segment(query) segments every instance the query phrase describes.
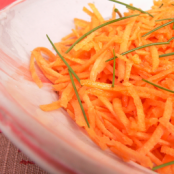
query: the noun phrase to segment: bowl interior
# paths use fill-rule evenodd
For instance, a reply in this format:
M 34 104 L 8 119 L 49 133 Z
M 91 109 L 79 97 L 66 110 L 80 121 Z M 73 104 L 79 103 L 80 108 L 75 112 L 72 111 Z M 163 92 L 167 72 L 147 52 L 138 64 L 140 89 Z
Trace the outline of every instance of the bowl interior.
M 31 130 L 38 131 L 38 127 L 26 124 L 26 120 L 31 118 L 51 134 L 55 135 L 59 143 L 54 140 L 58 148 L 48 151 L 56 156 L 65 142 L 67 146 L 66 148 L 69 153 L 70 154 L 63 157 L 57 156 L 57 157 L 61 163 L 77 172 L 83 173 L 87 173 L 91 172 L 96 173 L 107 173 L 105 172 L 122 174 L 127 172 L 140 174 L 141 173 L 154 173 L 132 162 L 128 163 L 124 162 L 109 151 L 110 150 L 103 151 L 88 138 L 84 131 L 77 126 L 63 109 L 47 113 L 40 110 L 39 105 L 51 103 L 52 102 L 58 100 L 57 94 L 52 91 L 51 83 L 38 71 L 40 77 L 44 83 L 44 87 L 40 90 L 32 80 L 29 70 L 30 52 L 37 47 L 45 47 L 52 49 L 46 37 L 47 33 L 54 42 L 58 42 L 61 38 L 70 33 L 73 26 L 73 18 L 79 18 L 89 20 L 91 19 L 82 11 L 84 5 L 86 7 L 90 0 L 63 0 L 65 1 L 57 0 L 27 0 L 15 6 L 0 13 L 0 79 L 0 84 L 4 91 L 0 90 L 0 91 L 4 93 L 4 99 L 0 98 L 1 109 L 10 110 L 18 120 Z M 104 18 L 109 18 L 112 12 L 113 4 L 112 2 L 97 0 L 92 1 L 102 14 Z M 152 6 L 152 0 L 143 1 L 133 0 L 125 0 L 125 3 L 131 3 L 146 10 Z M 11 96 L 11 103 L 18 103 L 14 108 L 9 106 L 7 102 L 5 102 L 5 93 Z M 116 4 L 116 7 L 120 9 L 121 12 L 126 11 L 126 8 L 120 5 Z M 25 115 L 18 112 L 17 107 L 22 108 Z M 42 138 L 48 138 L 46 134 L 39 137 Z M 83 158 L 84 164 L 80 163 Z

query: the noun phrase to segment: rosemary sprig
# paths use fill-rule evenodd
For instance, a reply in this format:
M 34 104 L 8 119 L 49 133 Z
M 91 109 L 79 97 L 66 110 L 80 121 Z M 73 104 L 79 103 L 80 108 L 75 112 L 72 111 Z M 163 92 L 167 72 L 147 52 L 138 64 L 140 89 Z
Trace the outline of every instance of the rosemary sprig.
M 152 43 L 144 45 L 141 46 L 127 51 L 122 53 L 121 55 L 125 55 L 129 53 L 133 52 L 140 49 L 152 46 L 156 45 L 160 45 L 169 44 L 169 42 L 159 42 L 155 43 Z M 106 60 L 106 62 L 113 60 L 115 58 L 111 58 L 111 59 Z M 116 58 L 117 58 L 117 57 L 116 56 Z
M 118 14 L 120 18 L 122 18 L 122 14 L 120 12 L 116 7 L 114 11 Z
M 174 18 L 164 18 L 166 19 L 161 19 L 155 21 L 157 22 L 167 20 L 174 20 Z
M 162 28 L 173 23 L 174 23 L 174 20 L 171 21 L 160 26 L 150 31 L 142 36 L 143 37 L 144 37 Z
M 150 15 L 152 17 L 154 16 L 149 13 L 138 8 L 134 7 L 122 2 L 115 0 L 108 0 L 110 1 L 118 3 L 127 7 L 134 8 L 132 9 L 142 12 L 140 13 L 144 13 Z
M 94 28 L 82 36 L 73 43 L 75 44 L 71 44 L 73 45 L 65 52 L 67 53 L 71 51 L 74 46 L 80 42 L 80 41 L 93 32 L 105 26 L 119 21 L 133 17 L 137 16 L 140 14 L 136 14 L 134 15 L 126 16 L 121 18 L 115 19 L 102 24 Z
M 72 82 L 72 85 L 74 89 L 76 95 L 81 109 L 83 114 L 88 127 L 90 128 L 90 127 L 86 114 L 84 109 L 79 95 L 76 87 L 74 81 L 72 74 L 72 72 L 68 69 L 69 74 L 71 82 Z
M 174 52 L 169 53 L 160 55 L 159 54 L 159 58 L 170 56 L 174 55 Z
M 174 38 L 173 36 L 172 38 L 167 41 L 170 42 L 174 39 Z
M 166 163 L 152 168 L 153 171 L 157 170 L 161 168 L 168 167 L 166 166 L 173 165 L 174 163 L 174 161 L 172 161 L 167 163 Z
M 65 64 L 75 77 L 78 81 L 80 84 L 80 79 L 70 66 L 67 62 L 59 52 L 51 40 L 48 35 L 46 35 L 51 44 L 56 52 Z
M 112 86 L 114 89 L 115 81 L 115 63 L 116 65 L 115 58 L 115 49 L 113 49 L 114 60 L 113 69 L 113 75 Z
M 169 92 L 174 93 L 174 91 L 168 89 L 153 83 L 147 80 L 143 79 L 142 78 L 143 81 L 156 87 Z

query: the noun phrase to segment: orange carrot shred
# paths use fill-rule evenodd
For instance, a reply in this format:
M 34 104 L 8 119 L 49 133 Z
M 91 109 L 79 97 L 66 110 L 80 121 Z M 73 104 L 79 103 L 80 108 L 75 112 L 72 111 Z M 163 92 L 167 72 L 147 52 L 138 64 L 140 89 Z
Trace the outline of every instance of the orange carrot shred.
M 128 87 L 130 95 L 133 97 L 135 105 L 137 109 L 138 121 L 138 127 L 140 131 L 145 131 L 146 127 L 145 129 L 146 125 L 145 124 L 145 116 L 143 106 L 141 101 L 135 89 L 133 88 L 135 87 L 130 86 L 132 87 Z
M 117 141 L 118 142 L 115 142 L 113 147 L 110 149 L 114 152 L 116 151 L 113 149 L 116 149 L 120 151 L 121 153 L 122 151 L 122 154 L 126 156 L 127 153 L 127 158 L 129 158 L 129 160 L 137 161 L 139 163 L 144 166 L 152 168 L 153 165 L 150 159 L 144 155 L 140 155 L 139 153 L 134 150 L 133 150 L 130 148 L 129 148 L 121 143 Z
M 71 100 L 75 93 L 74 92 L 73 87 L 71 83 L 69 83 L 67 87 L 66 87 L 62 93 L 60 101 L 60 105 L 65 108 L 67 108 L 68 102 Z
M 94 4 L 90 3 L 88 4 L 93 11 L 96 16 L 101 23 L 105 22 L 104 21 L 104 20 L 97 8 L 96 8 Z
M 130 125 L 129 120 L 125 114 L 122 107 L 121 100 L 117 98 L 116 97 L 113 101 L 113 108 L 116 114 L 119 118 L 119 119 L 125 127 L 126 128 L 128 128 Z
M 172 115 L 173 107 L 173 102 L 171 97 L 169 97 L 166 102 L 164 112 L 163 117 L 159 119 L 161 120 L 158 121 L 163 122 L 163 124 L 167 123 L 166 124 L 170 121 Z
M 171 0 L 155 0 L 152 9 L 147 12 L 153 14 L 153 18 L 147 14 L 141 13 L 136 16 L 137 10 L 130 9 L 124 13 L 125 19 L 104 26 L 85 36 L 88 32 L 98 26 L 116 19 L 115 5 L 111 10 L 111 16 L 105 20 L 107 16 L 102 16 L 96 5 L 89 3 L 90 10 L 83 6 L 83 12 L 87 14 L 89 19 L 88 21 L 80 18 L 74 18 L 74 28 L 68 30 L 72 32 L 61 39 L 54 44 L 56 48 L 69 65 L 69 68 L 56 53 L 44 47 L 37 47 L 31 53 L 29 69 L 33 80 L 39 88 L 52 85 L 52 90 L 57 93 L 59 100 L 49 104 L 39 106 L 41 110 L 46 112 L 56 110 L 62 107 L 66 110 L 74 122 L 85 131 L 92 140 L 103 150 L 109 149 L 114 153 L 127 162 L 131 160 L 145 167 L 154 169 L 158 165 L 162 165 L 167 162 L 174 161 L 174 104 L 173 106 L 174 98 L 172 92 L 174 89 L 174 48 L 174 35 L 173 24 L 163 27 L 158 30 L 154 31 L 154 29 L 168 22 L 165 18 L 173 18 L 173 13 L 174 7 Z M 68 68 L 74 71 L 80 80 L 73 79 L 78 93 L 78 99 L 81 100 L 80 106 L 75 93 L 71 81 Z M 161 174 L 170 174 L 174 173 L 174 164 L 157 170 Z M 83 115 L 86 115 L 90 125 L 88 128 Z M 113 65 L 113 48 L 115 51 L 116 58 Z M 141 37 L 152 30 L 153 32 L 145 37 Z M 70 53 L 65 52 L 74 46 Z M 135 15 L 133 18 L 126 18 L 131 15 Z M 82 41 L 77 40 L 83 36 Z M 153 84 L 145 83 L 146 80 Z M 84 109 L 82 114 L 81 106 Z M 111 61 L 106 60 L 111 59 Z
M 153 133 L 149 140 L 139 149 L 138 148 L 138 152 L 145 154 L 146 154 L 152 150 L 154 146 L 158 143 L 162 136 L 164 132 L 164 130 L 162 126 L 160 124 Z
M 59 109 L 61 107 L 60 103 L 60 99 L 59 101 L 54 102 L 50 104 L 44 105 L 40 105 L 40 109 L 42 109 L 44 111 L 51 111 Z

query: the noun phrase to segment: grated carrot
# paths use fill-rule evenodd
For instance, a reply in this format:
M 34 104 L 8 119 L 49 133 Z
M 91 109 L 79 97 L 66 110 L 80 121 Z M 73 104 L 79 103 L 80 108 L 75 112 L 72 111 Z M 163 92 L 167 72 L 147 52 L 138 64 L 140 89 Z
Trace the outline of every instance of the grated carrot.
M 159 125 L 153 133 L 149 140 L 139 149 L 137 150 L 141 153 L 146 154 L 153 149 L 154 146 L 158 143 L 162 136 L 164 132 L 164 131 L 161 125 Z
M 90 3 L 88 4 L 93 11 L 96 16 L 100 22 L 101 23 L 105 22 L 104 21 L 104 19 L 98 10 L 95 6 L 94 4 Z
M 41 105 L 40 109 L 44 111 L 51 111 L 56 110 L 62 107 L 66 109 L 72 120 L 85 130 L 89 136 L 102 150 L 109 149 L 114 153 L 126 161 L 133 161 L 148 168 L 151 168 L 156 165 L 161 165 L 174 159 L 174 117 L 173 104 L 174 100 L 172 92 L 174 89 L 174 75 L 173 56 L 174 38 L 173 24 L 165 20 L 167 18 L 173 18 L 173 8 L 172 1 L 168 0 L 159 0 L 154 2 L 153 8 L 147 12 L 154 16 L 138 12 L 133 6 L 128 5 L 129 10 L 123 15 L 131 17 L 113 23 L 112 20 L 116 19 L 115 5 L 111 12 L 111 16 L 107 21 L 105 19 L 94 4 L 89 3 L 91 11 L 84 7 L 83 10 L 90 18 L 89 22 L 78 18 L 73 19 L 75 26 L 67 36 L 63 37 L 61 41 L 51 45 L 58 50 L 57 55 L 47 48 L 41 47 L 35 48 L 31 54 L 30 63 L 29 67 L 33 81 L 41 88 L 45 83 L 40 78 L 39 69 L 46 78 L 52 82 L 52 89 L 58 93 L 59 100 L 47 105 Z M 170 173 L 174 172 L 174 165 L 157 170 L 161 174 Z M 74 81 L 73 86 L 69 75 L 70 69 L 78 79 Z M 111 21 L 112 23 L 99 28 L 93 32 L 89 31 L 100 25 Z M 115 50 L 116 59 L 113 64 L 113 50 Z M 74 95 L 74 85 L 75 85 L 78 95 Z M 87 125 L 86 119 L 89 120 L 90 129 Z M 152 82 L 152 85 L 146 82 Z M 81 102 L 79 106 L 79 99 Z M 165 25 L 166 23 L 171 25 Z M 111 59 L 111 61 L 106 60 Z
M 68 103 L 73 97 L 75 93 L 74 92 L 72 84 L 69 83 L 67 87 L 63 90 L 60 100 L 60 105 L 65 108 L 67 108 Z
M 127 129 L 128 128 L 130 124 L 128 119 L 123 110 L 122 103 L 121 105 L 121 100 L 117 98 L 116 97 L 113 101 L 113 108 L 116 114 L 119 118 L 119 119 L 125 127 Z
M 119 52 L 122 53 L 126 51 L 127 51 L 128 47 L 128 42 L 130 38 L 131 31 L 135 21 L 135 18 L 131 23 L 127 25 L 123 35 L 123 42 L 121 43 Z M 122 60 L 118 60 L 118 80 L 120 81 L 124 79 L 125 69 L 125 64 Z
M 133 97 L 135 105 L 137 109 L 138 123 L 138 128 L 140 131 L 144 131 L 146 130 L 145 126 L 146 128 L 145 121 L 145 116 L 143 106 L 141 101 L 135 89 L 133 88 L 135 87 L 130 86 L 132 87 L 128 87 L 129 92 L 132 97 Z
M 136 161 L 142 165 L 146 167 L 150 167 L 150 169 L 153 165 L 150 159 L 144 155 L 139 155 L 139 153 L 137 151 L 133 150 L 130 148 L 126 146 L 119 142 L 115 142 L 113 147 L 111 149 L 113 152 L 117 154 L 115 150 L 116 149 L 120 151 L 121 152 L 123 152 L 120 154 L 127 156 L 128 159 L 131 160 Z
M 86 38 L 75 46 L 74 49 L 76 51 L 77 51 L 82 48 L 82 47 L 86 45 L 97 35 L 98 35 L 98 31 L 96 31 L 92 33 L 88 36 L 86 37 L 88 38 Z
M 56 110 L 60 108 L 61 108 L 60 101 L 61 100 L 54 102 L 50 104 L 44 105 L 40 105 L 40 109 L 42 109 L 44 111 L 51 111 Z
M 163 124 L 167 123 L 166 124 L 170 121 L 172 115 L 173 107 L 173 102 L 171 97 L 170 96 L 167 100 L 165 105 L 163 117 L 158 120 L 161 122 L 163 122 Z
M 153 72 L 158 68 L 159 64 L 159 56 L 157 48 L 155 46 L 151 46 L 153 47 L 150 47 L 150 50 L 152 58 L 152 70 Z
M 99 56 L 99 57 L 95 62 L 93 67 L 92 68 L 90 75 L 90 80 L 95 81 L 96 81 L 97 77 L 97 75 L 103 71 L 103 70 L 107 65 L 105 61 L 109 58 L 111 57 L 111 56 L 110 52 L 105 51 L 102 55 Z
M 161 152 L 172 156 L 174 157 L 174 149 L 167 146 L 162 146 L 161 148 Z
M 153 154 L 154 153 L 148 152 L 147 155 L 151 160 L 153 162 L 157 165 L 161 165 L 162 163 L 162 161 Z

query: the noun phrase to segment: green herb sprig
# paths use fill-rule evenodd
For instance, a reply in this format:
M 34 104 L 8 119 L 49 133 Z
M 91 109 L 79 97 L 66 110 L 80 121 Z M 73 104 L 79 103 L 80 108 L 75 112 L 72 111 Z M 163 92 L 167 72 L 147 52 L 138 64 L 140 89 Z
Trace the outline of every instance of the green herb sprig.
M 163 5 L 163 3 L 162 3 L 159 8 L 161 8 Z
M 174 164 L 174 161 L 172 161 L 167 163 L 166 163 L 152 168 L 153 171 L 158 170 L 158 169 L 166 167 Z
M 113 10 L 118 14 L 121 19 L 122 17 L 122 15 L 120 11 L 116 8 Z
M 159 58 L 170 56 L 174 55 L 174 52 L 169 53 L 160 55 L 159 54 Z
M 152 43 L 144 45 L 141 46 L 127 51 L 122 53 L 121 55 L 125 55 L 129 53 L 133 52 L 140 49 L 152 46 L 157 45 L 162 45 L 169 44 L 169 42 L 159 42 L 155 43 Z M 111 59 L 106 60 L 106 62 L 113 60 L 115 58 L 111 58 Z M 117 58 L 117 57 L 116 56 L 116 58 Z
M 164 21 L 165 20 L 174 20 L 174 18 L 166 18 L 162 19 L 156 20 L 156 22 Z
M 174 55 L 174 52 L 169 53 L 160 55 L 159 54 L 159 58 L 161 58 Z M 170 42 L 174 39 L 174 38 L 173 36 L 172 38 L 167 41 Z
M 86 114 L 84 109 L 79 95 L 76 87 L 74 81 L 72 74 L 70 70 L 68 70 L 71 82 L 75 92 L 77 98 L 81 109 L 84 116 L 86 122 L 89 128 L 90 128 L 90 127 Z
M 59 52 L 51 40 L 48 35 L 46 35 L 51 44 L 56 52 L 65 64 L 68 68 L 73 74 L 80 84 L 80 79 L 70 66 L 67 62 Z
M 126 8 L 127 8 L 134 11 L 135 9 L 134 10 L 133 6 L 126 6 Z
M 168 89 L 153 83 L 147 80 L 143 79 L 142 78 L 143 81 L 156 87 L 169 92 L 172 93 L 174 93 L 174 91 Z
M 174 39 L 174 38 L 173 36 L 172 38 L 167 41 L 170 42 Z
M 148 15 L 152 17 L 154 16 L 149 13 L 138 8 L 134 7 L 122 2 L 115 0 L 108 0 L 122 5 L 123 5 L 127 7 L 129 7 L 133 9 L 141 12 L 142 13 L 148 14 Z
M 115 67 L 116 63 L 115 58 L 115 49 L 113 49 L 114 60 L 113 69 L 113 75 L 112 86 L 114 89 L 115 81 Z
M 93 32 L 105 26 L 119 21 L 133 17 L 137 16 L 140 14 L 136 14 L 134 15 L 126 16 L 121 18 L 115 19 L 102 24 L 94 28 L 82 36 L 73 43 L 75 44 L 71 44 L 73 45 L 65 52 L 68 53 L 73 49 L 73 47 L 77 44 L 87 36 Z
M 162 28 L 173 23 L 174 23 L 174 20 L 171 21 L 160 26 L 150 31 L 142 36 L 143 37 L 144 37 Z

